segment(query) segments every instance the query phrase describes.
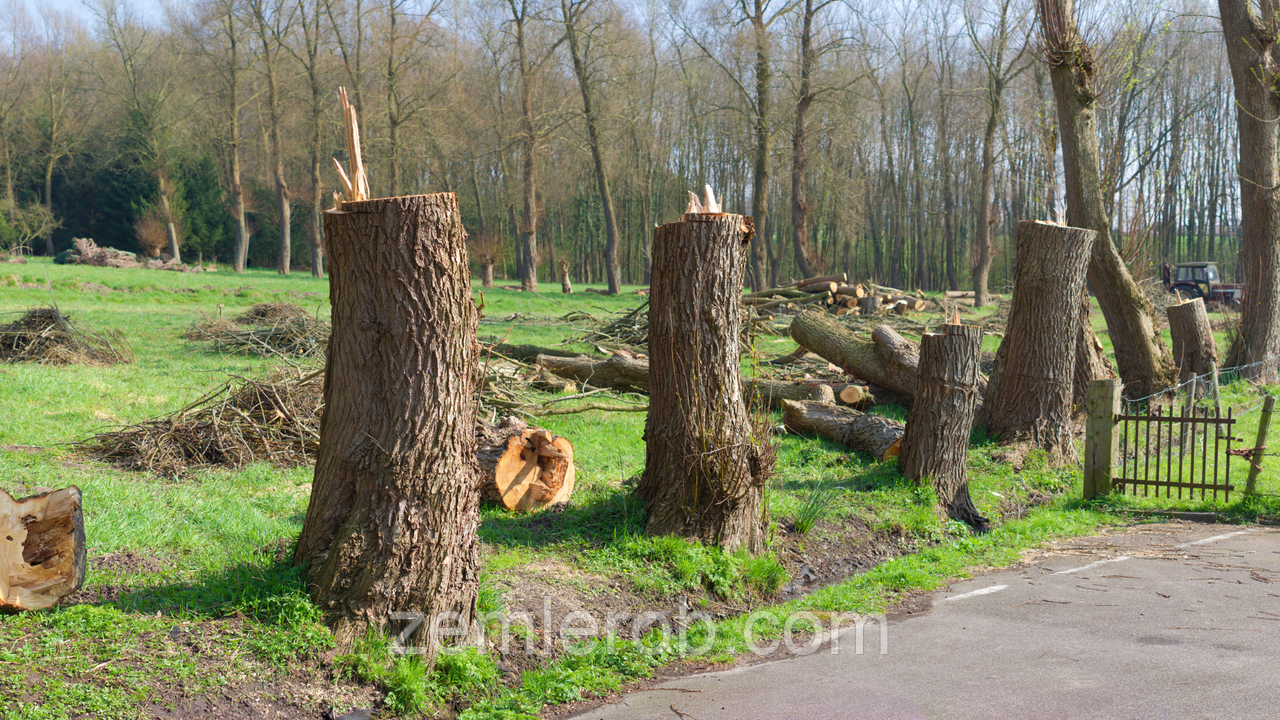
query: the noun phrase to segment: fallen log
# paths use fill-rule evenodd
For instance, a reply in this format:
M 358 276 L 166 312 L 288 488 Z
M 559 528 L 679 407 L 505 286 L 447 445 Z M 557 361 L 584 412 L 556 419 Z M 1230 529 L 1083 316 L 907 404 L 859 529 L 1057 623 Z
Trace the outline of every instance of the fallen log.
M 609 388 L 649 393 L 649 364 L 647 359 L 631 358 L 621 354 L 602 360 L 584 356 L 572 357 L 561 357 L 545 354 L 541 354 L 535 357 L 536 364 L 557 375 L 599 388 Z
M 918 347 L 886 325 L 876 326 L 872 331 L 872 340 L 861 340 L 834 319 L 823 314 L 802 312 L 793 319 L 790 330 L 793 339 L 852 375 L 908 396 L 914 396 L 918 378 Z
M 532 428 L 519 418 L 506 416 L 497 425 L 479 424 L 476 431 L 477 458 L 480 468 L 482 501 L 499 504 L 512 511 L 525 512 L 568 501 L 574 487 L 575 475 L 572 444 L 565 438 L 553 435 L 545 429 Z
M 900 303 L 905 303 L 908 310 L 919 312 L 926 310 L 928 306 L 929 301 L 925 299 L 916 297 L 899 295 L 889 297 L 885 304 L 889 304 L 896 305 Z
M 480 355 L 482 360 L 490 353 L 526 363 L 533 362 L 540 355 L 565 358 L 578 358 L 589 357 L 580 352 L 548 348 L 532 345 L 526 345 L 499 343 L 487 345 L 482 342 Z
M 813 433 L 854 450 L 866 452 L 880 462 L 897 456 L 901 440 L 905 431 L 903 423 L 876 415 L 867 414 L 839 406 L 809 401 L 783 400 L 784 424 L 792 431 L 802 433 Z
M 10 613 L 50 607 L 82 586 L 85 576 L 87 553 L 80 491 L 76 485 L 16 500 L 7 492 L 0 490 L 0 612 Z

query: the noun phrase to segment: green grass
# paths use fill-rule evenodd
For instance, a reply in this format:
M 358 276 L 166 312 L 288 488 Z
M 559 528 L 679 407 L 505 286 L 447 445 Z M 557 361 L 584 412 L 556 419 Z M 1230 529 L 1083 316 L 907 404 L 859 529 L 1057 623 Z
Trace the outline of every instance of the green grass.
M 90 566 L 89 585 L 118 591 L 106 601 L 0 620 L 0 718 L 136 717 L 139 708 L 169 693 L 194 697 L 240 683 L 314 672 L 327 687 L 320 659 L 332 644 L 298 570 L 274 558 L 280 542 L 296 538 L 308 504 L 311 470 L 256 464 L 237 471 L 210 468 L 175 481 L 115 469 L 77 457 L 66 444 L 107 428 L 171 413 L 233 376 L 265 373 L 274 363 L 262 358 L 218 355 L 178 338 L 189 323 L 207 315 L 235 316 L 257 302 L 293 300 L 327 319 L 328 280 L 269 272 L 187 274 L 56 265 L 34 258 L 28 265 L 0 266 L 0 319 L 49 302 L 46 275 L 61 308 L 79 323 L 123 330 L 136 355 L 135 364 L 100 368 L 2 365 L 0 374 L 0 488 L 20 494 L 38 487 L 81 486 L 90 557 L 130 552 L 156 560 L 156 567 L 136 573 L 112 566 Z M 750 558 L 679 539 L 645 537 L 643 508 L 624 482 L 644 466 L 644 413 L 591 413 L 546 417 L 540 423 L 576 444 L 577 483 L 572 505 L 556 515 L 513 515 L 490 507 L 482 510 L 481 610 L 502 609 L 509 580 L 543 561 L 562 563 L 591 581 L 575 580 L 589 598 L 596 583 L 619 583 L 661 607 L 686 594 L 695 608 L 704 600 L 763 609 L 757 636 L 777 637 L 789 612 L 878 612 L 905 594 L 939 587 L 976 569 L 1014 562 L 1021 550 L 1053 538 L 1089 532 L 1126 510 L 1156 507 L 1154 502 L 1120 497 L 1086 506 L 1077 500 L 1081 483 L 1075 468 L 1050 469 L 1033 457 L 1018 469 L 998 458 L 999 448 L 976 433 L 969 454 L 970 490 L 978 510 L 996 522 L 994 531 L 975 537 L 962 525 L 938 518 L 932 493 L 902 479 L 894 463 L 881 463 L 823 440 L 780 434 L 777 472 L 766 493 L 775 541 L 787 526 L 807 525 L 799 546 L 845 543 L 849 527 L 891 538 L 901 556 L 814 594 L 770 608 L 789 573 L 773 554 Z M 332 665 L 339 678 L 378 685 L 390 714 L 411 717 L 461 705 L 464 718 L 533 717 L 545 706 L 615 689 L 645 675 L 705 640 L 703 627 L 680 639 L 619 640 L 524 671 L 515 688 L 502 683 L 493 658 L 474 652 L 445 656 L 430 670 L 416 658 L 392 655 L 386 637 L 370 636 Z M 580 312 L 601 320 L 639 304 L 639 295 L 560 294 L 537 295 L 502 289 L 485 291 L 481 334 L 508 342 L 590 348 L 572 341 L 588 326 Z M 1231 503 L 1183 502 L 1183 509 L 1212 509 L 1239 520 L 1280 516 L 1280 479 L 1268 471 L 1258 498 L 1234 496 Z M 705 658 L 725 661 L 747 648 L 744 616 L 719 621 Z M 772 358 L 795 349 L 789 338 L 760 338 L 759 355 Z M 1225 387 L 1223 401 L 1243 407 L 1258 396 L 1244 384 Z M 1252 439 L 1257 412 L 1237 425 L 1236 436 Z M 1044 494 L 1059 499 L 1021 515 L 1028 501 Z M 903 420 L 901 407 L 876 411 Z

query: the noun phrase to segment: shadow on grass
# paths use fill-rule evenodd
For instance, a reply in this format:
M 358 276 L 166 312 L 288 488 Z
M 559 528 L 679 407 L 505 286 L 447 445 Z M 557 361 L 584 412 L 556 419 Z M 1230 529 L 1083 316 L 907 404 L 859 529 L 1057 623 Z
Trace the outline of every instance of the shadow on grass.
M 627 489 L 608 489 L 590 492 L 576 497 L 573 503 L 561 510 L 552 509 L 530 514 L 516 514 L 497 508 L 483 508 L 479 536 L 483 542 L 498 546 L 535 548 L 564 544 L 575 544 L 597 547 L 613 542 L 616 537 L 643 533 L 645 522 L 644 503 Z

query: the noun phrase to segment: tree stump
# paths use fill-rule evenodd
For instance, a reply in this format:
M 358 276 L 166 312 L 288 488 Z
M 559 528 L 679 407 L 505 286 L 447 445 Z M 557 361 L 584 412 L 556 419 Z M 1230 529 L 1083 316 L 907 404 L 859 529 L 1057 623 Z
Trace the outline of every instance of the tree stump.
M 858 305 L 859 309 L 859 314 L 863 316 L 874 315 L 878 310 L 880 305 L 878 297 L 873 296 L 864 296 L 859 299 Z
M 565 261 L 559 262 L 562 288 L 562 294 L 572 294 L 572 289 L 569 271 L 569 263 Z
M 83 585 L 87 557 L 80 491 L 76 485 L 16 500 L 6 491 L 0 490 L 0 612 L 7 613 L 51 607 L 63 597 L 76 591 Z
M 483 501 L 502 505 L 512 511 L 525 512 L 567 502 L 574 488 L 575 475 L 572 444 L 565 438 L 553 435 L 545 429 L 529 427 L 524 421 L 514 417 L 505 417 L 497 425 L 479 424 L 476 432 L 477 452 Z
M 992 436 L 1004 442 L 1026 443 L 1046 450 L 1051 465 L 1075 461 L 1071 422 L 1071 406 L 1076 356 L 1075 348 L 1081 315 L 1079 305 L 1094 231 L 1036 221 L 1017 224 L 1015 286 L 1005 335 L 998 351 L 988 389 L 977 422 L 986 426 Z
M 981 327 L 968 325 L 948 324 L 943 326 L 941 334 L 927 334 L 922 338 L 919 364 L 920 380 L 901 446 L 900 461 L 904 477 L 921 482 L 930 482 L 947 516 L 967 523 L 976 529 L 986 528 L 987 522 L 973 505 L 967 485 L 967 453 L 974 415 L 979 402 Z
M 345 649 L 369 627 L 384 628 L 390 612 L 416 611 L 426 616 L 413 638 L 429 667 L 454 625 L 428 622 L 433 618 L 454 617 L 471 624 L 476 612 L 478 569 L 478 472 L 475 448 L 478 312 L 471 293 L 464 232 L 455 193 L 350 201 L 325 214 L 325 233 L 331 260 L 332 335 L 328 349 L 324 391 L 325 408 L 310 503 L 293 561 L 307 564 L 313 598 L 334 625 L 338 646 Z
M 651 535 L 672 534 L 694 538 L 732 551 L 743 549 L 755 554 L 764 550 L 768 517 L 762 490 L 771 472 L 774 448 L 763 424 L 754 424 L 743 401 L 739 367 L 742 314 L 739 306 L 745 266 L 745 250 L 751 234 L 749 220 L 735 214 L 687 214 L 685 220 L 654 229 L 649 318 L 650 407 L 646 423 L 646 465 L 636 490 L 648 511 L 647 532 Z
M 1179 382 L 1185 382 L 1195 376 L 1207 374 L 1218 362 L 1218 353 L 1204 302 L 1201 297 L 1166 307 L 1172 343 L 1174 364 L 1179 368 Z

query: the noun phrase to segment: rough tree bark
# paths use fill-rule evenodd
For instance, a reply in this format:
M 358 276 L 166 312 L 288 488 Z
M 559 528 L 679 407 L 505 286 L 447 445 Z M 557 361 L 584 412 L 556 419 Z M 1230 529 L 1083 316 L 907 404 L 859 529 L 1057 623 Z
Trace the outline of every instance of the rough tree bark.
M 1080 327 L 1077 336 L 1072 402 L 1073 409 L 1084 412 L 1088 386 L 1091 381 L 1116 378 L 1116 373 L 1099 339 L 1093 330 L 1089 320 L 1091 314 L 1088 293 L 1083 292 L 1080 311 Z
M 1071 405 L 1080 317 L 1079 299 L 1082 293 L 1089 248 L 1097 235 L 1090 230 L 1036 222 L 1018 223 L 1017 234 L 1014 291 L 1005 335 L 998 351 L 983 405 L 976 422 L 987 427 L 991 435 L 1006 442 L 1025 442 L 1045 450 L 1052 465 L 1074 460 L 1071 420 Z
M 1219 0 L 1220 15 L 1234 84 L 1239 141 L 1238 175 L 1240 179 L 1241 223 L 1240 265 L 1245 286 L 1240 331 L 1228 354 L 1228 365 L 1241 366 L 1243 376 L 1258 382 L 1274 383 L 1280 375 L 1280 363 L 1262 361 L 1280 354 L 1280 247 L 1275 239 L 1280 235 L 1280 171 L 1276 125 L 1280 112 L 1280 47 L 1277 43 L 1280 9 L 1279 0 L 1259 0 L 1261 18 L 1254 15 L 1249 0 Z
M 654 231 L 652 285 L 649 315 L 651 380 L 650 407 L 646 423 L 646 466 L 635 492 L 644 500 L 648 514 L 647 532 L 652 535 L 672 534 L 694 538 L 731 550 L 764 551 L 768 516 L 762 492 L 773 467 L 773 447 L 762 426 L 752 422 L 742 398 L 739 366 L 742 313 L 739 304 L 751 227 L 741 215 L 715 213 L 661 226 Z
M 905 339 L 888 326 L 882 325 L 873 329 L 871 341 L 860 339 L 833 318 L 823 313 L 801 312 L 793 320 L 790 330 L 793 339 L 852 375 L 904 395 L 913 396 L 918 382 L 918 349 L 913 342 Z
M 1172 343 L 1174 360 L 1179 369 L 1179 382 L 1185 382 L 1192 377 L 1209 372 L 1218 361 L 1218 352 L 1203 299 L 1195 299 L 1166 307 Z
M 903 475 L 909 479 L 930 482 L 942 507 L 950 518 L 963 521 L 978 529 L 986 528 L 987 521 L 973 505 L 967 485 L 967 453 L 974 416 L 980 400 L 979 381 L 982 376 L 979 365 L 982 334 L 979 326 L 948 324 L 943 326 L 941 334 L 926 334 L 921 340 L 919 369 L 920 381 L 902 442 L 900 458 Z
M 475 450 L 477 359 L 477 311 L 471 295 L 465 239 L 455 194 L 440 194 L 347 202 L 324 216 L 329 249 L 333 332 L 328 351 L 321 436 L 310 503 L 293 561 L 307 564 L 313 598 L 334 624 L 339 647 L 347 647 L 369 627 L 382 628 L 393 611 L 420 611 L 429 619 L 451 611 L 470 624 L 475 617 L 477 590 L 478 473 Z M 424 622 L 413 637 L 429 666 L 452 626 Z
M 898 455 L 904 432 L 903 423 L 877 415 L 866 414 L 849 408 L 812 401 L 782 400 L 784 424 L 794 432 L 812 433 L 855 450 L 867 452 L 877 461 L 884 461 Z
M 1067 225 L 1094 230 L 1097 234 L 1090 256 L 1087 279 L 1106 320 L 1120 374 L 1127 394 L 1144 397 L 1172 385 L 1176 372 L 1168 350 L 1153 319 L 1154 310 L 1132 278 L 1111 239 L 1110 222 L 1104 202 L 1104 179 L 1100 171 L 1096 109 L 1095 58 L 1077 28 L 1072 0 L 1039 0 L 1045 50 L 1056 102 L 1063 152 Z

